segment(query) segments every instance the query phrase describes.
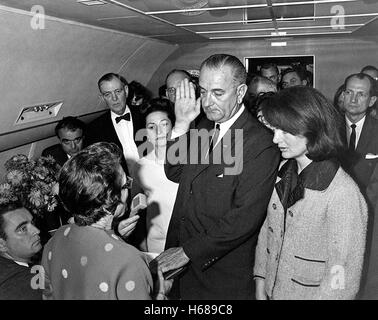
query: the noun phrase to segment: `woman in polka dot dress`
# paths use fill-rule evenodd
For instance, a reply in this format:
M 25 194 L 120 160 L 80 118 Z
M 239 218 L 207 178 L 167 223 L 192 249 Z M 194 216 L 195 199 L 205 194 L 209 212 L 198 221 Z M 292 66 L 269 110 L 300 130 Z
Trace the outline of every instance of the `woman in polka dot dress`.
M 153 281 L 147 262 L 141 252 L 126 243 L 115 234 L 112 229 L 113 217 L 123 214 L 128 193 L 129 181 L 120 165 L 121 152 L 116 145 L 108 143 L 96 143 L 82 151 L 66 162 L 61 171 L 59 179 L 59 197 L 68 211 L 72 213 L 75 219 L 75 224 L 66 225 L 57 230 L 54 235 L 45 246 L 43 254 L 42 263 L 45 270 L 46 282 L 44 297 L 48 299 L 96 299 L 100 300 L 131 299 L 150 299 L 154 297 L 153 290 Z M 163 300 L 172 283 L 163 280 L 161 272 L 159 272 L 160 288 L 156 298 Z

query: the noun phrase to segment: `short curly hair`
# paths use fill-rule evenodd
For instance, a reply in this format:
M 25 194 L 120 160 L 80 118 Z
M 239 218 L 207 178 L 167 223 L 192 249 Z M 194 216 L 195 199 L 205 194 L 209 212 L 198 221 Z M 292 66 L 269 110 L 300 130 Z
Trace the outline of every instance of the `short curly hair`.
M 121 202 L 122 176 L 120 170 L 121 166 L 120 164 L 122 154 L 118 146 L 113 143 L 104 142 L 100 142 L 89 146 L 78 153 L 67 161 L 63 166 L 60 172 L 58 180 L 59 184 L 59 197 L 63 205 L 74 217 L 77 224 L 83 226 L 93 224 L 111 212 L 113 214 L 116 208 Z

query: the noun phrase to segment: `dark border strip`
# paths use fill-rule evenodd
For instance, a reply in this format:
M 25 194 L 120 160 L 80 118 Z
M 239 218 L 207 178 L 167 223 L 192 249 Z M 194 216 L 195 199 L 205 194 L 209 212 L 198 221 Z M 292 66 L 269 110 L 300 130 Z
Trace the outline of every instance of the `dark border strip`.
M 0 133 L 0 137 L 5 136 L 11 134 L 20 132 L 41 127 L 59 122 L 61 119 L 46 123 L 45 123 L 33 126 L 20 129 L 7 132 L 4 133 Z M 80 118 L 92 115 L 94 115 L 101 112 L 107 111 L 107 109 L 103 109 L 105 110 L 102 110 L 94 112 L 81 115 L 74 117 Z M 38 141 L 37 139 L 36 141 Z

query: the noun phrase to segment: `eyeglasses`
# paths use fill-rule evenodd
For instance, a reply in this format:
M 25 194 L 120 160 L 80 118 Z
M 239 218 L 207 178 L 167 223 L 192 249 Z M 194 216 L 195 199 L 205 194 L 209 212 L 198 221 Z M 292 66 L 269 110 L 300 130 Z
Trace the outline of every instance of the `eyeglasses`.
M 116 96 L 120 96 L 124 91 L 124 88 L 120 88 L 122 89 L 117 89 L 113 91 L 109 91 L 104 93 L 102 93 L 102 96 L 107 99 L 109 99 L 113 96 L 113 92 Z
M 123 190 L 127 189 L 131 189 L 133 184 L 133 178 L 132 178 L 128 176 L 126 176 L 126 183 L 120 188 Z
M 82 141 L 83 137 L 84 136 L 79 136 L 81 137 L 78 137 L 74 139 L 61 139 L 61 141 L 64 145 L 68 145 L 72 143 L 70 142 L 75 142 L 73 143 L 78 144 Z
M 350 96 L 354 94 L 355 95 L 357 99 L 365 99 L 369 97 L 369 94 L 364 92 L 359 91 L 357 92 L 356 93 L 350 90 L 345 90 L 344 93 L 346 96 Z
M 168 88 L 166 90 L 167 95 L 175 95 L 176 93 L 176 88 L 172 87 Z

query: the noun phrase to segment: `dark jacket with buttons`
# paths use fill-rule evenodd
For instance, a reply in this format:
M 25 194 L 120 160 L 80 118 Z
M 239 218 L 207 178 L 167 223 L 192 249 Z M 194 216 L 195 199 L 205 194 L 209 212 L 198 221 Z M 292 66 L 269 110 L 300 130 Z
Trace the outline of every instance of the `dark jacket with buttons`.
M 267 216 L 259 235 L 254 270 L 254 276 L 265 281 L 265 291 L 269 298 L 275 300 L 303 299 L 307 300 L 334 299 L 354 299 L 359 289 L 365 244 L 367 217 L 367 205 L 357 186 L 343 169 L 339 168 L 335 175 L 331 175 L 326 171 L 323 177 L 318 176 L 313 178 L 312 186 L 304 189 L 304 198 L 299 200 L 287 209 L 286 215 L 277 190 L 277 183 L 268 206 Z M 324 185 L 324 179 L 330 180 Z M 323 183 L 323 187 L 319 188 L 319 183 Z M 282 178 L 277 178 L 278 183 Z
M 279 151 L 272 142 L 271 133 L 266 129 L 245 110 L 230 128 L 230 133 L 235 134 L 235 129 L 242 129 L 243 137 L 239 140 L 241 148 L 237 150 L 241 172 L 235 175 L 225 174 L 226 163 L 174 165 L 167 163 L 166 172 L 168 178 L 180 184 L 167 236 L 166 247 L 182 247 L 190 260 L 188 268 L 179 280 L 181 299 L 254 299 L 253 290 L 252 269 L 258 233 L 266 214 L 266 209 L 274 183 L 279 160 Z M 237 144 L 233 138 L 229 140 L 224 137 L 215 147 L 214 154 L 221 149 L 226 153 Z M 199 124 L 199 128 L 214 129 L 214 123 L 204 118 Z M 168 145 L 168 149 L 176 141 L 171 141 Z M 191 157 L 195 153 L 192 148 Z

